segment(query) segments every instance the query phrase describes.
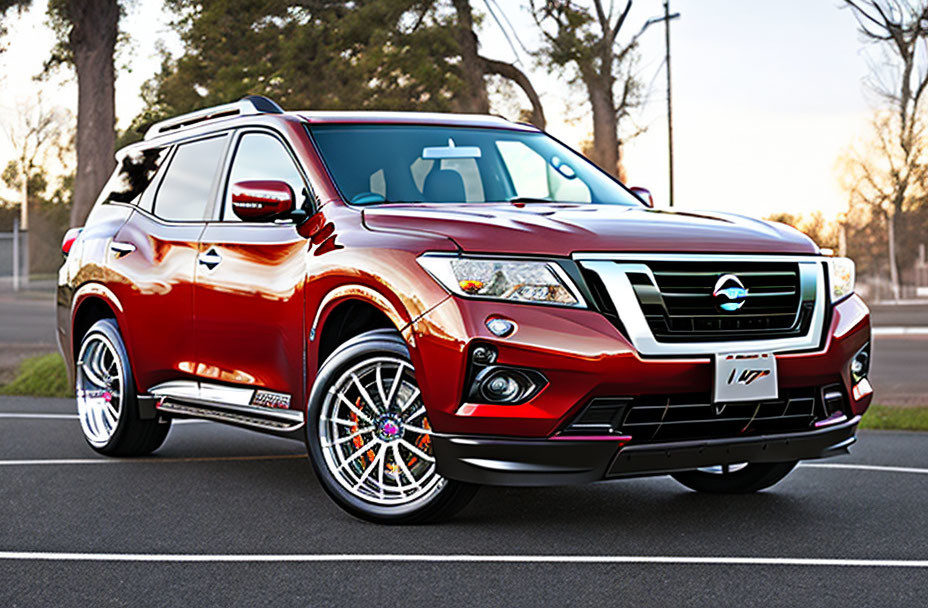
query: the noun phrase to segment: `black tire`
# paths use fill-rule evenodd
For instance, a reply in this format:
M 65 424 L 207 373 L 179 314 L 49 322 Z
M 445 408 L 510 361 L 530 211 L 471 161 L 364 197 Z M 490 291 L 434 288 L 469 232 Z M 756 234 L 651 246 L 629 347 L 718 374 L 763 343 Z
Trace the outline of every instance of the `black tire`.
M 129 358 L 116 321 L 112 319 L 103 319 L 98 321 L 82 336 L 76 364 L 75 376 L 77 387 L 78 408 L 85 439 L 92 449 L 107 456 L 124 457 L 147 455 L 162 445 L 170 429 L 170 420 L 148 419 L 140 419 L 136 388 Z M 87 376 L 81 362 L 81 355 L 90 358 L 89 344 L 109 343 L 118 358 L 119 387 L 121 398 L 114 428 L 107 439 L 88 430 L 85 414 L 87 407 L 81 403 L 81 395 L 82 381 L 87 382 Z
M 681 484 L 693 490 L 706 493 L 719 494 L 745 494 L 757 492 L 770 487 L 779 482 L 791 472 L 798 462 L 786 462 L 782 463 L 749 463 L 742 468 L 728 472 L 710 472 L 698 470 L 674 473 L 672 477 Z
M 321 419 L 323 409 L 332 406 L 328 400 L 335 399 L 332 391 L 350 370 L 364 369 L 365 362 L 387 358 L 406 361 L 410 371 L 412 367 L 406 344 L 396 330 L 374 330 L 353 338 L 334 351 L 322 365 L 310 394 L 306 430 L 306 441 L 311 463 L 323 488 L 336 504 L 355 517 L 376 523 L 393 525 L 432 523 L 448 519 L 458 512 L 472 499 L 479 486 L 442 478 L 434 473 L 438 480 L 432 492 L 406 503 L 385 505 L 374 502 L 374 497 L 367 500 L 348 490 L 336 476 L 338 468 L 333 461 L 336 450 L 329 448 L 325 452 L 322 444 L 325 427 Z M 376 459 L 364 465 L 364 454 L 359 459 L 364 469 L 375 466 Z M 401 429 L 390 441 L 404 439 L 406 431 Z M 380 442 L 380 451 L 387 453 L 388 442 Z M 394 403 L 381 404 L 389 411 L 396 408 Z M 371 440 L 375 439 L 375 432 L 371 432 Z M 374 475 L 367 477 L 372 484 Z

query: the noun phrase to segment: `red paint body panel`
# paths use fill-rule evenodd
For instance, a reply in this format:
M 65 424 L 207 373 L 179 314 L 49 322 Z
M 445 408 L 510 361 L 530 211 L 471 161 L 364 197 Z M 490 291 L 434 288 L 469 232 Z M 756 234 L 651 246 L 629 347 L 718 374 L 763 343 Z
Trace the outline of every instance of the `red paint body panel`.
M 304 403 L 303 354 L 305 330 L 303 323 L 304 297 L 308 243 L 292 225 L 267 225 L 232 222 L 208 224 L 199 243 L 199 252 L 214 251 L 223 261 L 213 269 L 197 264 L 194 302 L 196 350 L 194 376 L 205 381 L 261 387 L 292 395 L 295 403 Z
M 201 223 L 165 225 L 136 210 L 112 240 L 136 246 L 134 252 L 119 256 L 111 252 L 107 252 L 106 263 L 114 278 L 105 283 L 112 289 L 125 311 L 125 324 L 121 326 L 138 386 L 146 388 L 162 382 L 189 376 L 195 367 L 196 349 L 193 297 L 198 240 L 204 227 Z
M 578 252 L 606 251 L 611 252 L 679 252 L 817 254 L 819 249 L 807 237 L 792 229 L 730 214 L 677 212 L 620 206 L 579 204 L 553 204 L 535 203 L 524 205 L 491 203 L 392 205 L 364 210 L 365 223 L 374 230 L 384 229 L 426 231 L 451 238 L 466 251 L 563 256 Z

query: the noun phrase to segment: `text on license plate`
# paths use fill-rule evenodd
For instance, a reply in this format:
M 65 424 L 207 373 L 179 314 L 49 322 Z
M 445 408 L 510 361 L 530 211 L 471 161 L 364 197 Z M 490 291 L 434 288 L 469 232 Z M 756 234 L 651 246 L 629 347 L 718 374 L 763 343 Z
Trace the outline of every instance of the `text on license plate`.
M 777 366 L 775 354 L 769 353 L 727 353 L 715 355 L 715 374 L 713 402 L 756 401 L 778 398 Z

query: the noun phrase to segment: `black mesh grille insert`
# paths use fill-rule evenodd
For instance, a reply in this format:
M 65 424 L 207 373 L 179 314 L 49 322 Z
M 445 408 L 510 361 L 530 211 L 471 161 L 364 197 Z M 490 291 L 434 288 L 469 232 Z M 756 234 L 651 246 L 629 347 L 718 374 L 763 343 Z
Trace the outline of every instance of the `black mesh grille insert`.
M 709 393 L 655 395 L 621 398 L 598 398 L 591 401 L 562 431 L 561 435 L 631 435 L 636 442 L 655 442 L 681 440 L 723 438 L 804 431 L 813 428 L 816 421 L 826 418 L 828 413 L 843 409 L 844 395 L 839 391 L 830 391 L 827 413 L 823 401 L 823 390 L 816 388 L 782 390 L 780 399 L 767 401 L 712 404 Z M 840 393 L 841 404 L 835 398 Z
M 644 273 L 629 272 L 628 276 L 637 296 L 648 324 L 656 339 L 663 341 L 721 340 L 786 337 L 805 334 L 812 317 L 814 301 L 803 301 L 799 265 L 795 262 L 725 262 L 647 262 L 652 278 Z M 747 291 L 747 296 L 739 309 L 732 311 L 721 310 L 720 305 L 728 300 L 712 296 L 715 286 L 724 275 L 736 276 Z

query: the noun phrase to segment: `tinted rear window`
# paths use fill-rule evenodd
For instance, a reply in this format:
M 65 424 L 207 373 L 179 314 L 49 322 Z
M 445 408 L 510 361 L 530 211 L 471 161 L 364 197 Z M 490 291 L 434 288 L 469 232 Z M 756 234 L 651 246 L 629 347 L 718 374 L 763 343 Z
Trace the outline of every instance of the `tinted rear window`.
M 227 137 L 222 136 L 179 145 L 174 155 L 158 190 L 154 210 L 155 215 L 164 219 L 176 221 L 204 221 L 210 205 L 210 197 L 221 160 Z
M 152 148 L 144 150 L 135 150 L 126 154 L 119 162 L 116 169 L 104 188 L 103 201 L 138 204 L 140 198 L 152 182 L 167 154 L 167 148 Z

